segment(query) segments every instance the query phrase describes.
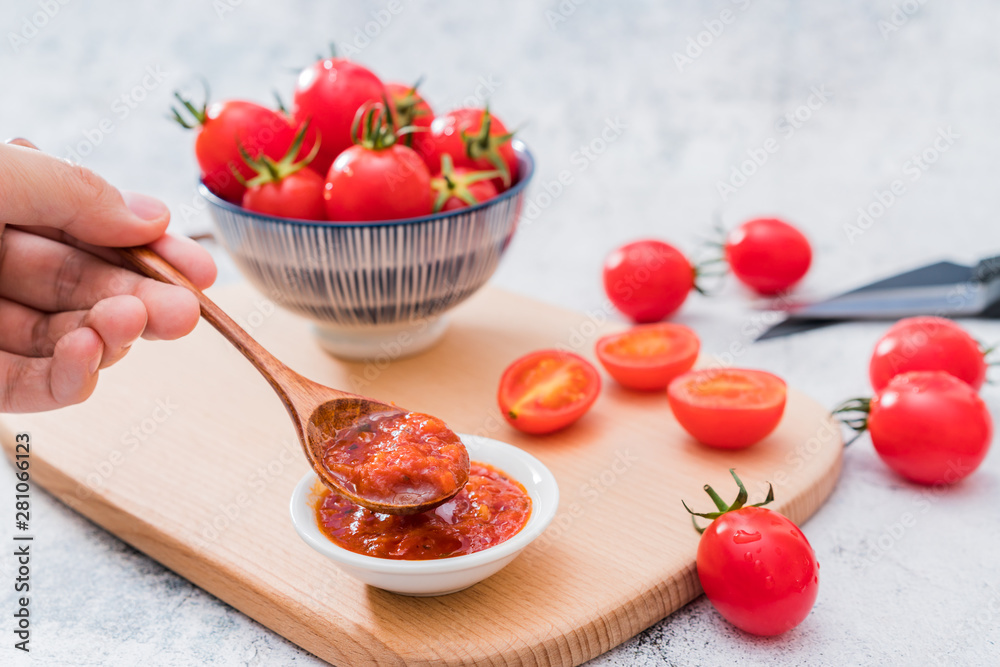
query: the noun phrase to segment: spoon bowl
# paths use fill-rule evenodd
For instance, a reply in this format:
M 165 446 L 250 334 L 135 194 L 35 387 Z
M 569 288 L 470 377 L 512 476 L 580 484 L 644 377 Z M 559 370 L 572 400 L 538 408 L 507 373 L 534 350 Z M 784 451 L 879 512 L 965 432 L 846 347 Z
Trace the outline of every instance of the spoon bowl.
M 455 496 L 464 484 L 462 472 L 456 476 L 457 488 L 444 490 L 438 495 L 431 497 L 400 493 L 385 499 L 368 498 L 357 494 L 329 471 L 323 461 L 330 441 L 340 432 L 353 427 L 369 416 L 387 413 L 394 416 L 404 416 L 408 412 L 396 406 L 321 385 L 299 374 L 274 357 L 173 266 L 148 247 L 118 248 L 118 253 L 129 267 L 150 278 L 190 290 L 199 301 L 202 317 L 211 324 L 245 356 L 269 383 L 282 401 L 296 428 L 296 432 L 310 465 L 322 482 L 332 490 L 357 504 L 376 512 L 390 514 L 413 514 L 430 510 Z M 467 481 L 469 471 L 467 459 L 463 477 Z

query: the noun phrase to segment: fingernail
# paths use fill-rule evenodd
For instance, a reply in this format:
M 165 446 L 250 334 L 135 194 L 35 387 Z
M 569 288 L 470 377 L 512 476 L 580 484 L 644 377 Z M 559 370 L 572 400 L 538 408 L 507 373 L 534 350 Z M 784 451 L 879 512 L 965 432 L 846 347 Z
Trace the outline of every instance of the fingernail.
M 102 360 L 103 354 L 103 349 L 100 349 L 95 355 L 90 362 L 89 367 L 89 373 L 92 375 L 96 373 L 99 367 Z
M 8 139 L 5 143 L 18 146 L 29 148 L 37 150 L 37 146 L 36 146 L 30 141 L 26 139 L 19 137 Z
M 157 220 L 167 213 L 167 208 L 165 204 L 158 199 L 139 193 L 128 191 L 122 191 L 122 196 L 127 206 L 134 214 L 143 219 L 149 221 Z

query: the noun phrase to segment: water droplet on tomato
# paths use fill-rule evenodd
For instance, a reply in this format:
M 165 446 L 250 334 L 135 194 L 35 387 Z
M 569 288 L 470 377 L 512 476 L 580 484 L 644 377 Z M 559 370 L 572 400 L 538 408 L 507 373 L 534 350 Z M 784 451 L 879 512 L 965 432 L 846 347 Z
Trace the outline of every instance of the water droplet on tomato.
M 753 554 L 750 552 L 746 552 L 744 555 L 744 560 L 747 562 L 751 562 L 753 559 Z
M 775 583 L 773 578 L 771 575 L 767 575 L 764 579 L 765 588 L 769 590 L 774 588 Z
M 753 567 L 755 574 L 760 574 L 765 569 L 761 560 L 755 560 Z
M 741 529 L 737 530 L 733 538 L 734 543 L 739 544 L 744 544 L 757 541 L 761 539 L 761 534 L 756 531 L 746 531 Z

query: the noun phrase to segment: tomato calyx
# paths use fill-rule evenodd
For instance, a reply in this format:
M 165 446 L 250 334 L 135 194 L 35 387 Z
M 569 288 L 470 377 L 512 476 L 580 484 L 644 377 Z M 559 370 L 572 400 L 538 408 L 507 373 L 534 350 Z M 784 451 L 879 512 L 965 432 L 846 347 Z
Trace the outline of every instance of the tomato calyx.
M 194 122 L 186 119 L 176 107 L 172 106 L 170 108 L 172 115 L 168 116 L 186 130 L 195 129 L 204 125 L 207 120 L 207 110 L 209 103 L 210 91 L 207 81 L 202 80 L 202 84 L 204 89 L 204 101 L 200 107 L 195 106 L 193 102 L 181 95 L 180 91 L 174 91 L 173 95 L 181 105 L 183 109 L 193 116 Z
M 698 294 L 708 297 L 716 295 L 721 287 L 721 282 L 710 288 L 705 286 L 704 282 L 699 282 L 700 279 L 709 278 L 723 278 L 729 273 L 727 260 L 721 256 L 717 258 L 711 258 L 692 265 L 693 279 L 692 287 Z M 720 264 L 725 266 L 719 270 L 715 270 L 714 266 Z
M 474 183 L 495 178 L 502 175 L 498 170 L 472 172 L 463 174 L 456 174 L 451 155 L 446 153 L 441 156 L 441 174 L 432 179 L 431 186 L 436 194 L 433 209 L 435 213 L 440 212 L 451 197 L 456 197 L 469 206 L 476 205 L 480 202 L 468 187 Z
M 279 160 L 274 160 L 262 152 L 256 157 L 250 155 L 242 143 L 238 142 L 238 149 L 244 161 L 257 175 L 251 179 L 245 180 L 235 166 L 230 163 L 230 168 L 237 180 L 249 188 L 260 186 L 270 183 L 279 183 L 286 178 L 304 168 L 315 158 L 319 151 L 321 138 L 318 133 L 310 153 L 300 160 L 296 159 L 310 124 L 310 120 L 306 120 L 296 134 L 293 141 L 285 155 Z
M 393 101 L 395 106 L 397 122 L 399 126 L 403 128 L 414 125 L 415 119 L 428 114 L 420 106 L 423 101 L 418 94 L 418 87 L 422 84 L 424 77 L 422 76 L 400 97 L 395 97 Z
M 411 126 L 397 130 L 397 126 L 387 98 L 384 94 L 381 102 L 368 103 L 359 108 L 351 127 L 351 135 L 355 143 L 369 150 L 378 151 L 389 149 L 397 143 L 401 137 L 417 130 Z
M 719 511 L 713 512 L 701 513 L 691 510 L 682 499 L 682 504 L 691 516 L 694 528 L 700 534 L 704 533 L 706 527 L 700 527 L 697 522 L 697 517 L 708 519 L 713 521 L 727 513 L 736 511 L 746 507 L 761 507 L 768 504 L 774 500 L 774 494 L 773 487 L 769 481 L 768 493 L 764 501 L 747 506 L 749 496 L 744 484 L 736 473 L 734 468 L 730 468 L 729 471 L 739 487 L 738 495 L 732 504 L 727 504 L 710 485 L 706 484 L 703 488 L 713 501 Z
M 460 135 L 465 147 L 466 154 L 471 160 L 487 159 L 499 172 L 504 187 L 509 188 L 511 184 L 511 175 L 510 170 L 499 152 L 499 147 L 511 140 L 515 133 L 511 132 L 499 135 L 491 135 L 490 131 L 493 119 L 488 104 L 484 107 L 479 131 L 475 134 L 470 134 L 463 128 Z
M 695 252 L 699 255 L 706 255 L 707 257 L 696 262 L 692 261 L 692 269 L 694 277 L 693 289 L 702 296 L 712 296 L 718 292 L 722 285 L 722 279 L 729 274 L 729 263 L 725 256 L 725 241 L 727 232 L 721 221 L 716 217 L 712 236 L 704 240 L 701 246 L 705 252 Z M 719 278 L 717 283 L 711 288 L 706 287 L 703 282 L 699 283 L 699 278 Z
M 849 399 L 843 402 L 832 411 L 839 422 L 854 431 L 855 435 L 844 444 L 846 448 L 868 430 L 872 399 L 867 397 L 858 397 Z

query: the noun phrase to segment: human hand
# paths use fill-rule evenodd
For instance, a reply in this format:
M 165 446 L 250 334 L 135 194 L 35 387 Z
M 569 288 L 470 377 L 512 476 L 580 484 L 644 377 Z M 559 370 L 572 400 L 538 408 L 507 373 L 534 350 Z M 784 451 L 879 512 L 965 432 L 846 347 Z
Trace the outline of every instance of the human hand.
M 121 360 L 137 338 L 174 340 L 191 332 L 199 319 L 199 305 L 193 294 L 186 289 L 160 283 L 123 268 L 113 247 L 148 245 L 181 271 L 200 289 L 213 284 L 217 271 L 209 254 L 194 241 L 165 234 L 170 212 L 160 200 L 136 193 L 122 193 L 88 170 L 42 153 L 24 139 L 0 145 L 0 412 L 36 412 L 82 402 L 94 391 L 99 371 Z

